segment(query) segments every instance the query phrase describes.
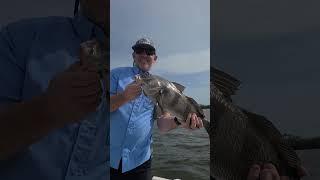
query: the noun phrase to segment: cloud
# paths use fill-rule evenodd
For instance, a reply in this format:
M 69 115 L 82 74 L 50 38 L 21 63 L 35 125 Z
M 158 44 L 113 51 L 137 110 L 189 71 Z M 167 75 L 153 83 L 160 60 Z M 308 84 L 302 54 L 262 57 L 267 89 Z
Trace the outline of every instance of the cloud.
M 203 50 L 191 52 L 178 53 L 169 55 L 165 57 L 161 57 L 161 55 L 158 55 L 158 60 L 156 64 L 154 66 L 152 70 L 153 73 L 162 74 L 190 74 L 197 73 L 205 71 L 209 71 L 210 65 L 210 49 L 209 48 Z M 132 66 L 132 60 L 129 54 L 124 58 L 120 57 L 115 57 L 111 55 L 111 68 L 128 66 Z
M 126 67 L 130 66 L 128 67 L 132 66 L 132 61 L 134 61 L 127 58 L 125 59 L 126 58 L 112 57 L 112 54 L 110 58 L 111 59 L 110 64 L 111 69 L 113 69 L 117 67 Z
M 165 73 L 184 74 L 188 74 L 200 72 L 204 71 L 209 70 L 210 66 L 210 49 L 209 48 L 203 50 L 191 52 L 179 53 L 170 55 L 166 57 L 160 58 L 162 57 L 158 57 L 158 62 L 154 68 L 153 71 L 157 73 Z
M 210 103 L 210 99 L 209 92 L 210 87 L 209 83 L 210 79 L 210 71 L 208 70 L 209 71 L 198 72 L 200 73 L 180 74 L 167 74 L 169 73 L 163 74 L 159 74 L 159 75 L 181 84 L 186 87 L 184 94 L 193 98 L 198 102 L 204 104 L 208 104 Z

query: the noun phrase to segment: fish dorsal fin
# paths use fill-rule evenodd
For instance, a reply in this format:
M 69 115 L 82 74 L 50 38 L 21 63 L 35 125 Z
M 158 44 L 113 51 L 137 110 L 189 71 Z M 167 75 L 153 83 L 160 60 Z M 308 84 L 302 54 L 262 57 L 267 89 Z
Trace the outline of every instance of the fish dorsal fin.
M 177 89 L 182 93 L 184 90 L 185 88 L 186 87 L 178 83 L 174 82 L 172 82 Z

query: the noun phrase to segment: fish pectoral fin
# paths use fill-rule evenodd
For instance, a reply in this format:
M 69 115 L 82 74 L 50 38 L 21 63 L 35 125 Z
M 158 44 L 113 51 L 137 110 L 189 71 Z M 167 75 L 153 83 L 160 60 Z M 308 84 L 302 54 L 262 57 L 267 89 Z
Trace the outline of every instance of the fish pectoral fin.
M 178 83 L 174 82 L 172 82 L 177 89 L 182 93 L 184 90 L 185 88 L 186 87 Z

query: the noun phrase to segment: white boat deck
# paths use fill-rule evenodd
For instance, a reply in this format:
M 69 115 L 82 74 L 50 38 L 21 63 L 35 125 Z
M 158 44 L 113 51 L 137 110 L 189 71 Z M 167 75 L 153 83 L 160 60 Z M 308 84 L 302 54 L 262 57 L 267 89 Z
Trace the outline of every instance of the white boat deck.
M 182 180 L 180 179 L 169 179 L 161 177 L 154 176 L 153 175 L 152 180 Z

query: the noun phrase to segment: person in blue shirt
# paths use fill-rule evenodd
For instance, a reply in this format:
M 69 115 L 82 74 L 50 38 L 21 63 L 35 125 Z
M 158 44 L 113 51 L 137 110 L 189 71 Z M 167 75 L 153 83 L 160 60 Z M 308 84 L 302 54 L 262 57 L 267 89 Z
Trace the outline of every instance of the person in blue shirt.
M 150 99 L 145 96 L 141 91 L 140 85 L 133 80 L 136 74 L 148 72 L 157 60 L 156 50 L 152 41 L 148 38 L 140 38 L 132 48 L 134 52 L 133 53 L 134 67 L 122 67 L 111 70 L 110 75 L 110 112 L 110 163 L 111 169 L 110 174 L 112 180 L 120 179 L 151 180 L 151 156 L 152 130 L 154 122 L 154 106 Z M 157 119 L 157 125 L 160 131 L 165 132 L 169 131 L 178 127 L 178 123 L 169 113 L 164 113 L 163 116 Z M 203 127 L 202 120 L 194 113 L 190 113 L 186 122 L 180 126 L 194 130 Z M 191 127 L 189 125 L 191 120 Z
M 12 23 L 2 28 L 0 32 L 0 154 L 0 180 L 19 180 L 23 179 L 46 180 L 109 180 L 109 103 L 107 103 L 106 93 L 97 72 L 96 66 L 79 53 L 81 43 L 95 39 L 104 47 L 108 47 L 109 25 L 109 0 L 80 0 L 81 9 L 76 13 L 74 18 L 62 17 L 51 17 L 27 19 Z

